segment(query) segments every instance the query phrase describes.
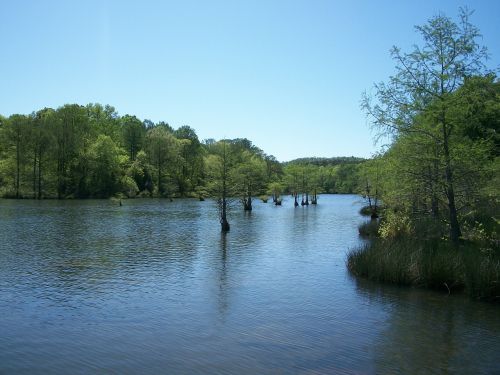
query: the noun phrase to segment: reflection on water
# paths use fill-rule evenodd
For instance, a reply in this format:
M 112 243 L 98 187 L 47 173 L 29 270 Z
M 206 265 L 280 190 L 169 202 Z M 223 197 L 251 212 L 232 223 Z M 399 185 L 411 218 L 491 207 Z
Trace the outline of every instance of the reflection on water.
M 318 206 L 293 208 L 293 201 L 285 201 L 282 207 L 256 202 L 252 213 L 235 210 L 231 218 L 231 232 L 225 235 L 220 233 L 213 203 L 193 200 L 130 200 L 121 207 L 108 201 L 0 201 L 0 373 L 190 373 L 260 373 L 337 373 L 341 374 L 416 373 L 494 373 L 500 371 L 496 355 L 500 349 L 498 307 L 442 294 L 376 285 L 350 277 L 345 271 L 345 250 L 359 244 L 357 233 L 359 203 L 356 196 L 322 196 Z
M 430 293 L 420 290 L 411 290 L 387 286 L 376 285 L 363 280 L 357 280 L 357 292 L 368 299 L 371 303 L 383 305 L 389 312 L 390 319 L 381 333 L 380 339 L 373 351 L 377 373 L 436 373 L 491 374 L 500 372 L 498 360 L 500 321 L 498 317 L 498 306 L 475 303 L 471 303 L 465 296 L 444 296 L 438 293 Z

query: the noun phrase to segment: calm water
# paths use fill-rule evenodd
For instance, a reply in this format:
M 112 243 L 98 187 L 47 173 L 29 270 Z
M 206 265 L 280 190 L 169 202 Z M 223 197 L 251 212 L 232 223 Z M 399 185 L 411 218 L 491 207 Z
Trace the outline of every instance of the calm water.
M 0 201 L 0 374 L 160 374 L 433 374 L 500 374 L 500 311 L 498 306 L 469 301 L 465 298 L 430 292 L 376 285 L 349 277 L 345 265 L 346 250 L 359 244 L 356 227 L 363 219 L 357 214 L 360 204 L 357 196 L 321 196 L 318 206 L 293 208 L 291 199 L 281 207 L 256 202 L 251 215 L 236 209 L 231 216 L 231 233 L 222 236 L 212 202 L 139 200 L 124 201 L 122 208 L 109 201 Z

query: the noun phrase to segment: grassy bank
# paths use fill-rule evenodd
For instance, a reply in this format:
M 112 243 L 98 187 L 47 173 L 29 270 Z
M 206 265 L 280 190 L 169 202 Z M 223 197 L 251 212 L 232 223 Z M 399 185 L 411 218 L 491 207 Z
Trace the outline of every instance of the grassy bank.
M 500 252 L 498 248 L 494 249 L 482 247 L 479 243 L 468 242 L 464 243 L 458 248 L 453 247 L 449 242 L 439 239 L 427 240 L 419 240 L 413 236 L 401 236 L 397 238 L 384 239 L 371 237 L 371 241 L 363 246 L 350 251 L 347 258 L 347 267 L 353 274 L 376 281 L 436 289 L 451 293 L 458 291 L 464 291 L 474 298 L 486 300 L 500 301 Z M 360 232 L 366 230 L 368 225 L 371 233 L 373 233 L 374 222 L 360 226 Z

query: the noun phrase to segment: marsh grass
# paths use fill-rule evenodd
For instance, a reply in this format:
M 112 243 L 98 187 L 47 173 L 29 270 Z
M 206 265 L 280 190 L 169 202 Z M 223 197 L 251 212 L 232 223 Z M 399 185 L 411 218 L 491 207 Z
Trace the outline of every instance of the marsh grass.
M 371 219 L 373 220 L 369 220 L 358 226 L 358 231 L 360 235 L 361 236 L 365 238 L 373 238 L 378 236 L 379 225 L 379 221 L 375 219 Z
M 473 298 L 500 301 L 500 255 L 498 250 L 483 249 L 476 243 L 464 243 L 458 248 L 443 240 L 433 240 L 419 241 L 414 238 L 383 239 L 377 238 L 362 246 L 349 252 L 347 259 L 347 267 L 353 274 L 376 281 L 436 289 L 449 293 L 464 290 Z

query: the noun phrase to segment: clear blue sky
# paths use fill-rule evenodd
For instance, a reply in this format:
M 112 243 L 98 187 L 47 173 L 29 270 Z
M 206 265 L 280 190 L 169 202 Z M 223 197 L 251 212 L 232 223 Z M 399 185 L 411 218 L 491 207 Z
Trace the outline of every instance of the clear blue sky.
M 359 106 L 361 93 L 393 73 L 394 64 L 387 53 L 393 44 L 406 49 L 419 40 L 413 28 L 440 12 L 455 18 L 461 5 L 476 10 L 471 22 L 479 27 L 491 55 L 490 67 L 498 67 L 500 60 L 500 1 L 333 1 L 272 1 L 146 1 L 45 1 L 2 0 L 0 4 L 0 114 L 27 113 L 46 107 L 57 107 L 67 103 L 86 104 L 90 102 L 113 105 L 121 115 L 129 114 L 154 121 L 166 121 L 175 128 L 185 124 L 194 127 L 200 139 L 246 137 L 263 150 L 283 161 L 306 156 L 370 156 L 376 149 L 366 119 Z

